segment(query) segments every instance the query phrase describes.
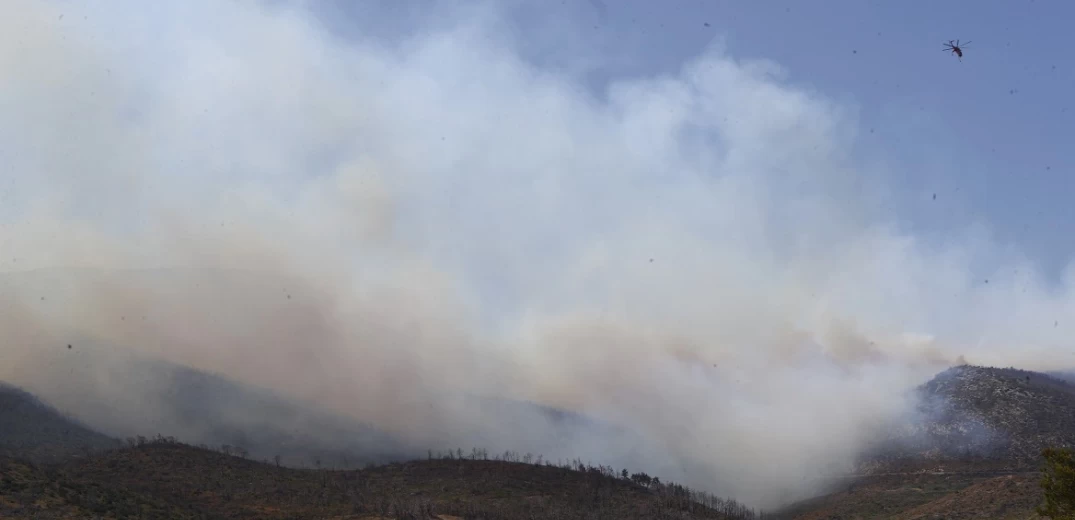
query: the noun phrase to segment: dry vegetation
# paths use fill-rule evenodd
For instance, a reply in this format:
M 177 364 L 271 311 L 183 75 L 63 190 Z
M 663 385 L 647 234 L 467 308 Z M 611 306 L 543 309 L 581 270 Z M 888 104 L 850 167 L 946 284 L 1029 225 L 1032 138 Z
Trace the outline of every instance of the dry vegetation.
M 1037 518 L 1033 509 L 1042 502 L 1042 493 L 1038 484 L 1039 472 L 1028 471 L 1019 473 L 999 474 L 988 472 L 949 473 L 915 473 L 867 477 L 844 483 L 842 489 L 825 496 L 802 502 L 774 516 L 804 520 L 873 518 L 912 519 L 951 519 L 978 518 L 1027 520 Z
M 490 520 L 507 519 L 755 518 L 754 512 L 733 501 L 720 499 L 640 473 L 628 474 L 575 461 L 561 465 L 510 453 L 491 458 L 477 449 L 465 457 L 460 451 L 444 457 L 349 471 L 292 469 L 161 439 L 56 466 L 37 466 L 5 459 L 0 484 L 0 517 L 68 518 L 433 518 L 437 515 Z
M 1035 519 L 1035 509 L 1045 498 L 1039 485 L 1042 448 L 1075 446 L 1075 384 L 1061 378 L 1010 368 L 962 366 L 945 371 L 919 389 L 923 421 L 907 425 L 885 441 L 887 450 L 864 461 L 857 476 L 838 482 L 830 494 L 796 504 L 774 516 L 805 519 L 840 518 L 897 518 L 902 519 L 957 518 Z
M 212 449 L 181 444 L 170 438 L 130 438 L 122 448 L 113 440 L 77 425 L 24 392 L 0 387 L 0 518 L 332 518 L 341 519 L 408 518 L 509 519 L 753 518 L 763 516 L 737 503 L 702 493 L 640 473 L 571 461 L 550 461 L 527 454 L 489 454 L 482 450 L 429 453 L 425 459 L 345 471 L 346 461 L 313 459 L 309 470 L 284 467 L 276 457 L 253 461 L 245 448 L 228 444 Z M 902 452 L 874 460 L 859 473 L 834 480 L 832 492 L 767 517 L 814 519 L 829 518 L 1007 518 L 1032 519 L 1044 497 L 1039 482 L 1040 458 L 1029 456 L 1042 445 L 1070 445 L 1075 437 L 1075 389 L 1067 382 L 1038 373 L 977 367 L 958 367 L 942 374 L 920 389 L 929 421 L 917 426 Z
M 36 462 L 59 462 L 72 456 L 81 455 L 117 447 L 117 441 L 94 431 L 61 414 L 22 390 L 0 383 L 0 456 L 15 457 Z
M 921 419 L 892 430 L 892 436 L 879 442 L 884 451 L 866 463 L 876 471 L 887 472 L 894 461 L 905 459 L 958 462 L 972 460 L 991 467 L 1035 468 L 1040 465 L 1040 452 L 1047 447 L 1075 446 L 1075 384 L 1040 373 L 1020 370 L 965 365 L 953 368 L 941 373 L 919 389 Z

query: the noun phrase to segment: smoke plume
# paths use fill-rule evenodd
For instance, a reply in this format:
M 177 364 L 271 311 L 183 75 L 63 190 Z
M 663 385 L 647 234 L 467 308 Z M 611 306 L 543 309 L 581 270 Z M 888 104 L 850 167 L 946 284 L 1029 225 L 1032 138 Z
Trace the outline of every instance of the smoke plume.
M 84 344 L 111 345 L 263 387 L 375 425 L 415 446 L 510 449 L 624 465 L 765 507 L 812 491 L 805 476 L 851 461 L 874 430 L 908 410 L 904 391 L 964 356 L 969 362 L 1045 369 L 1068 362 L 1062 317 L 1075 315 L 1070 275 L 1059 288 L 1036 276 L 1033 263 L 976 229 L 952 231 L 942 243 L 911 234 L 885 200 L 893 179 L 857 160 L 855 109 L 794 85 L 776 63 L 736 59 L 716 44 L 668 75 L 620 78 L 597 90 L 574 68 L 537 63 L 504 14 L 514 3 L 407 13 L 397 32 L 378 31 L 373 3 L 359 5 L 354 31 L 329 30 L 312 3 L 197 0 L 179 2 L 7 0 L 0 9 L 0 323 L 0 380 L 12 381 L 78 415 L 80 399 L 120 400 L 135 419 L 154 405 L 117 380 L 129 376 L 148 396 L 157 382 L 97 361 Z M 511 398 L 576 411 L 618 431 L 584 427 L 552 440 L 537 413 L 497 416 L 469 396 Z

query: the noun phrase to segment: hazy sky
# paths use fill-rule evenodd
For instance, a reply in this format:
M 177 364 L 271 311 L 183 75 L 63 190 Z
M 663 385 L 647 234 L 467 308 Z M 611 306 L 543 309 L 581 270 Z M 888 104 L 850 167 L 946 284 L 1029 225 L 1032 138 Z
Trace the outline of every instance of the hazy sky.
M 154 271 L 161 279 L 67 271 L 61 276 L 19 274 L 0 295 L 0 376 L 51 398 L 109 395 L 107 375 L 96 390 L 64 386 L 47 352 L 67 356 L 70 336 L 134 348 L 301 397 L 429 443 L 452 437 L 465 447 L 474 425 L 497 424 L 501 445 L 524 446 L 541 431 L 460 412 L 453 391 L 529 399 L 633 426 L 647 441 L 638 463 L 765 504 L 805 491 L 800 477 L 823 461 L 851 461 L 876 430 L 908 411 L 905 391 L 959 360 L 1040 370 L 1068 366 L 1075 360 L 1075 271 L 1061 279 L 1075 231 L 1068 204 L 1065 92 L 1072 92 L 1059 3 L 886 3 L 886 10 L 858 2 L 817 2 L 824 10 L 772 3 L 563 1 L 421 2 L 6 0 L 0 8 L 0 271 L 18 272 L 40 267 L 238 267 L 265 277 Z M 588 437 L 560 449 L 626 463 L 634 442 Z M 940 49 L 943 41 L 972 40 L 962 63 Z
M 1056 279 L 1075 251 L 1075 205 L 1071 204 L 1073 158 L 1070 143 L 1075 131 L 1075 110 L 1069 111 L 1075 80 L 1071 40 L 1066 35 L 1075 7 L 1061 0 L 974 0 L 893 2 L 834 0 L 810 6 L 793 0 L 733 1 L 566 0 L 550 1 L 508 0 L 500 4 L 512 4 L 513 27 L 526 42 L 522 51 L 539 66 L 575 71 L 586 78 L 598 97 L 613 79 L 662 73 L 672 74 L 714 42 L 722 42 L 736 59 L 767 58 L 786 68 L 788 82 L 857 108 L 859 121 L 855 155 L 864 161 L 885 163 L 898 203 L 893 209 L 917 234 L 943 241 L 946 233 L 983 221 L 1000 242 L 1010 243 L 1031 256 L 1049 279 Z M 343 1 L 313 2 L 331 27 L 344 37 L 373 32 L 381 36 L 414 29 L 413 23 L 437 9 L 438 2 L 383 2 L 379 5 Z M 943 43 L 955 39 L 972 42 L 962 63 L 941 48 Z M 590 49 L 592 56 L 579 55 L 579 49 Z

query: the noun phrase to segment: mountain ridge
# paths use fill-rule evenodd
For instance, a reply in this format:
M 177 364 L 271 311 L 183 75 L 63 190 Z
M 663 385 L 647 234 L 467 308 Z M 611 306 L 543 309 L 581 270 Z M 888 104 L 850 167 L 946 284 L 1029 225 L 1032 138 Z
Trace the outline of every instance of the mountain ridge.
M 1035 465 L 1044 447 L 1075 447 L 1075 385 L 1046 373 L 1010 368 L 960 365 L 945 370 L 915 389 L 917 419 L 894 429 L 881 442 L 888 445 L 888 456 L 918 457 L 925 460 L 945 460 L 974 458 L 1008 460 L 1018 466 Z
M 559 465 L 540 461 L 520 461 L 515 453 L 504 459 L 489 459 L 482 454 L 469 458 L 449 457 L 389 464 L 358 470 L 337 471 L 284 468 L 179 443 L 164 438 L 48 469 L 0 457 L 0 516 L 59 517 L 178 518 L 411 518 L 560 519 L 607 518 L 704 519 L 752 519 L 758 515 L 738 502 L 696 492 L 641 473 L 618 473 L 609 467 L 585 465 L 578 461 Z
M 31 394 L 15 386 L 0 381 L 0 450 L 0 455 L 20 458 L 39 463 L 55 463 L 74 456 L 86 456 L 92 453 L 114 448 L 120 445 L 120 441 L 95 431 L 79 421 L 62 413 Z
M 870 516 L 906 518 L 943 511 L 951 517 L 1027 518 L 1041 495 L 1036 485 L 1037 455 L 1044 446 L 1075 446 L 1075 385 L 1055 375 L 1018 369 L 961 365 L 944 370 L 913 391 L 920 401 L 915 414 L 881 441 L 887 449 L 869 454 L 854 474 L 831 476 L 828 493 L 793 505 L 777 513 L 779 518 L 820 518 Z M 16 471 L 33 473 L 42 489 L 61 490 L 53 474 L 35 464 L 72 471 L 73 463 L 97 464 L 92 474 L 82 473 L 79 490 L 105 479 L 119 468 L 100 461 L 122 459 L 142 446 L 156 443 L 133 435 L 125 448 L 119 448 L 117 441 L 69 418 L 31 393 L 0 382 L 0 457 Z M 163 387 L 184 421 L 210 420 L 243 403 L 255 405 L 277 420 L 302 411 L 294 420 L 322 420 L 311 410 L 288 410 L 302 405 L 253 387 L 236 383 L 220 375 L 150 359 L 140 366 L 147 371 L 142 376 L 171 382 Z M 404 464 L 404 460 L 431 458 L 432 454 L 409 446 L 389 456 L 360 453 L 363 445 L 356 443 L 354 452 L 318 451 L 316 437 L 293 436 L 290 441 L 302 448 L 292 460 L 281 460 L 281 445 L 263 441 L 276 434 L 245 430 L 255 423 L 219 423 L 222 434 L 203 447 L 187 446 L 193 450 L 209 448 L 245 458 L 266 461 L 268 467 L 287 466 L 342 468 L 383 463 Z M 497 415 L 507 421 L 519 414 L 546 414 L 551 425 L 584 422 L 590 428 L 603 427 L 584 415 L 525 402 L 474 397 L 483 406 L 494 404 L 502 408 Z M 37 422 L 59 421 L 74 432 L 102 442 L 98 448 L 88 450 L 58 435 L 47 436 L 40 447 L 8 440 L 30 438 L 29 433 L 9 434 L 3 427 L 17 424 L 33 432 Z M 166 504 L 158 495 L 113 488 L 117 500 L 129 504 Z M 217 470 L 146 459 L 164 474 Z M 485 450 L 478 449 L 453 459 L 485 458 Z M 34 450 L 50 449 L 54 443 L 66 448 L 43 456 Z M 171 435 L 165 424 L 159 431 L 145 431 L 149 435 Z M 176 493 L 166 483 L 152 493 Z M 12 420 L 18 412 L 29 420 Z M 25 415 L 27 410 L 45 414 L 40 416 Z M 60 500 L 57 507 L 76 507 Z M 319 423 L 331 430 L 332 420 Z M 212 464 L 229 465 L 211 457 Z M 385 446 L 379 440 L 367 446 Z M 24 468 L 18 460 L 30 460 Z M 485 482 L 495 490 L 499 484 Z
M 802 519 L 843 518 L 988 518 L 1022 520 L 1038 518 L 1033 509 L 1044 499 L 1038 483 L 1041 466 L 1041 450 L 1046 447 L 1075 447 L 1075 384 L 1051 374 L 1011 368 L 959 365 L 941 372 L 913 391 L 919 402 L 915 414 L 877 441 L 877 447 L 863 455 L 855 474 L 831 479 L 826 494 L 786 506 L 775 514 L 775 518 Z

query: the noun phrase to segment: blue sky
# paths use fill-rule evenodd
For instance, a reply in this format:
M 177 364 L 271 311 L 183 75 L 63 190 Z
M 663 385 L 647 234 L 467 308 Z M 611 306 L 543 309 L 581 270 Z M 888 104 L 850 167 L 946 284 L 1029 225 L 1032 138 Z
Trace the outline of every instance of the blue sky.
M 1071 40 L 1066 37 L 1075 9 L 1069 2 L 1041 0 L 1017 1 L 890 2 L 838 0 L 810 8 L 796 1 L 734 2 L 684 2 L 673 10 L 654 2 L 606 2 L 603 17 L 613 34 L 626 30 L 649 35 L 647 44 L 634 44 L 638 70 L 665 68 L 695 53 L 713 37 L 724 37 L 730 53 L 739 58 L 770 58 L 788 68 L 791 81 L 855 103 L 861 111 L 861 143 L 863 153 L 880 153 L 897 166 L 906 161 L 901 187 L 907 192 L 902 213 L 919 229 L 939 229 L 973 216 L 985 219 L 1001 241 L 1013 241 L 1039 258 L 1043 269 L 1055 275 L 1075 252 L 1075 205 L 1071 204 L 1072 138 L 1075 134 L 1075 115 L 1067 111 L 1075 85 L 1075 71 L 1070 65 Z M 962 63 L 940 49 L 949 38 L 972 42 Z
M 957 361 L 1048 370 L 1075 360 L 1075 277 L 1054 283 L 1072 251 L 1065 102 L 1072 85 L 1062 27 L 1068 8 L 1059 3 L 821 3 L 823 10 L 771 2 L 634 2 L 546 0 L 373 2 L 67 1 L 0 1 L 0 197 L 0 270 L 22 271 L 36 267 L 230 267 L 272 272 L 270 292 L 203 287 L 204 293 L 154 291 L 117 279 L 103 285 L 74 276 L 58 298 L 35 287 L 0 299 L 38 328 L 0 327 L 6 342 L 47 350 L 54 330 L 85 329 L 117 344 L 149 345 L 177 361 L 312 397 L 376 422 L 413 426 L 433 436 L 459 416 L 445 400 L 442 418 L 395 415 L 421 399 L 444 400 L 443 387 L 525 398 L 637 425 L 656 443 L 646 456 L 657 468 L 682 456 L 701 463 L 689 476 L 756 503 L 773 502 L 769 489 L 795 488 L 818 462 L 850 457 L 873 427 L 906 411 L 903 392 Z M 116 327 L 133 305 L 167 310 L 151 329 Z M 943 41 L 973 40 L 962 63 L 941 50 Z M 227 310 L 207 313 L 204 301 L 227 302 Z M 604 446 L 613 461 L 632 447 Z
M 823 8 L 808 9 L 800 2 L 698 2 L 701 15 L 691 15 L 691 9 L 672 10 L 665 26 L 706 18 L 715 32 L 727 34 L 729 50 L 736 55 L 766 57 L 789 67 L 793 81 L 811 85 L 833 96 L 851 96 L 860 107 L 861 124 L 874 132 L 861 135 L 864 149 L 882 150 L 889 160 L 933 158 L 936 167 L 907 168 L 904 188 L 910 193 L 905 214 L 920 228 L 943 227 L 954 216 L 944 208 L 954 200 L 966 202 L 968 212 L 986 219 L 1000 240 L 1016 242 L 1039 258 L 1044 269 L 1055 274 L 1075 253 L 1075 206 L 1071 204 L 1072 138 L 1075 134 L 1075 114 L 1068 111 L 1075 85 L 1075 72 L 1070 64 L 1071 40 L 1066 36 L 1075 8 L 1070 2 L 1042 0 L 1027 1 L 863 2 L 849 0 L 825 2 Z M 707 36 L 697 29 L 685 32 L 681 45 L 668 38 L 669 54 L 683 52 Z M 940 49 L 944 40 L 972 41 L 962 63 Z M 925 197 L 933 191 L 939 195 L 935 205 Z M 655 10 L 637 19 L 661 16 Z
M 736 59 L 770 59 L 787 68 L 789 82 L 858 108 L 860 131 L 856 154 L 865 160 L 880 157 L 891 171 L 890 179 L 899 203 L 894 210 L 915 233 L 942 241 L 950 230 L 960 232 L 970 223 L 983 222 L 998 241 L 1012 245 L 1034 258 L 1045 276 L 1054 280 L 1075 252 L 1075 205 L 1070 204 L 1069 177 L 1075 164 L 1069 144 L 1075 132 L 1074 112 L 1069 112 L 1070 92 L 1075 91 L 1075 71 L 1070 65 L 1071 41 L 1065 37 L 1075 6 L 1058 0 L 909 2 L 834 0 L 815 8 L 790 0 L 747 2 L 687 1 L 668 3 L 639 0 L 576 0 L 557 2 L 508 1 L 510 18 L 523 41 L 521 53 L 540 66 L 567 69 L 584 76 L 597 95 L 614 79 L 674 72 L 717 41 Z M 414 19 L 433 24 L 425 15 L 437 9 L 435 2 L 400 3 L 388 6 L 315 4 L 341 34 L 414 30 Z M 952 38 L 972 42 L 962 63 L 942 49 L 942 44 Z M 590 49 L 589 59 L 580 59 L 579 49 Z
M 60 229 L 78 229 L 63 218 L 102 234 L 120 224 L 130 234 L 108 239 L 144 258 L 178 259 L 146 208 L 166 208 L 198 238 L 211 229 L 264 231 L 277 243 L 281 223 L 293 218 L 299 238 L 322 238 L 360 273 L 377 257 L 358 235 L 369 232 L 457 279 L 468 297 L 497 320 L 541 310 L 646 305 L 699 284 L 737 284 L 763 307 L 776 300 L 796 303 L 780 312 L 792 323 L 837 304 L 862 315 L 863 298 L 875 298 L 872 318 L 894 328 L 926 330 L 965 344 L 979 342 L 981 325 L 1013 312 L 1053 317 L 1075 303 L 1069 288 L 1017 276 L 1035 266 L 1052 283 L 1073 252 L 1065 238 L 1075 232 L 1064 185 L 1072 162 L 1064 152 L 1064 86 L 1073 83 L 1061 57 L 1060 3 L 965 5 L 890 4 L 828 3 L 823 11 L 776 3 L 681 3 L 673 10 L 648 2 L 506 0 L 463 4 L 448 1 L 360 2 L 336 1 L 250 4 L 166 3 L 156 9 L 91 9 L 64 2 L 42 4 L 33 23 L 8 32 L 13 50 L 5 62 L 20 79 L 0 94 L 7 120 L 23 122 L 6 130 L 16 165 L 7 171 L 7 215 L 48 215 Z M 33 227 L 47 219 L 24 217 L 28 228 L 6 228 L 44 263 L 98 255 L 65 251 L 93 241 L 53 239 Z M 962 63 L 940 49 L 944 40 L 973 40 Z M 1038 334 L 1038 318 L 1026 319 L 1002 343 Z M 776 299 L 756 289 L 763 282 L 782 294 Z M 1060 330 L 1036 341 L 1059 345 Z M 704 316 L 710 301 L 683 315 Z M 974 309 L 941 317 L 938 308 Z M 902 291 L 905 302 L 885 300 Z

